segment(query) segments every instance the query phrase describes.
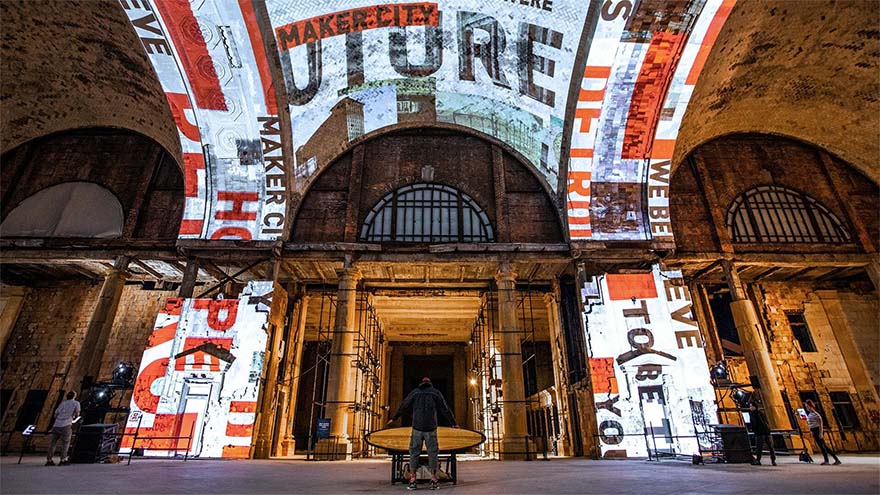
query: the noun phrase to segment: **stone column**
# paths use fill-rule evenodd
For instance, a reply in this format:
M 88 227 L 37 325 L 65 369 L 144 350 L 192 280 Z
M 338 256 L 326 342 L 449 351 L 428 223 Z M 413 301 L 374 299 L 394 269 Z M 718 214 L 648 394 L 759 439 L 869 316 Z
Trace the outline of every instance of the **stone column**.
M 278 456 L 293 456 L 295 452 L 295 441 L 293 423 L 295 415 L 300 379 L 305 332 L 309 299 L 308 295 L 304 293 L 299 295 L 290 325 L 292 330 L 285 347 L 284 368 L 285 372 L 282 388 L 285 392 L 285 399 L 282 408 L 282 417 L 279 434 L 280 441 L 277 452 Z
M 723 260 L 723 267 L 732 295 L 731 311 L 746 361 L 750 375 L 755 376 L 760 387 L 757 391 L 763 400 L 764 409 L 772 428 L 777 429 L 790 429 L 791 427 L 784 405 L 774 367 L 761 331 L 761 324 L 754 306 L 745 293 L 744 288 L 733 263 L 729 260 Z
M 572 456 L 570 442 L 568 404 L 568 386 L 566 376 L 567 367 L 565 361 L 566 357 L 563 348 L 563 337 L 559 319 L 558 306 L 555 293 L 546 293 L 544 297 L 548 315 L 548 319 L 550 342 L 553 364 L 553 373 L 560 435 L 557 441 L 557 450 L 560 455 Z
M 82 346 L 70 371 L 67 378 L 67 390 L 79 390 L 84 380 L 87 376 L 93 381 L 97 380 L 104 354 L 110 335 L 126 279 L 129 275 L 126 270 L 130 261 L 129 256 L 120 256 L 115 259 L 114 266 L 106 274 L 95 308 L 86 331 Z
M 253 459 L 268 459 L 272 453 L 273 429 L 275 425 L 276 410 L 279 394 L 278 373 L 281 357 L 282 337 L 285 329 L 288 298 L 288 292 L 276 281 L 273 286 L 272 300 L 268 320 L 268 331 L 266 350 L 264 357 L 264 371 L 256 420 L 254 429 L 256 433 L 254 440 Z
M 501 456 L 503 460 L 525 458 L 527 430 L 526 411 L 522 366 L 521 336 L 517 325 L 515 275 L 507 263 L 503 263 L 496 277 L 498 292 L 499 338 L 502 374 L 502 409 L 504 430 Z
M 351 457 L 352 447 L 348 434 L 350 415 L 349 406 L 353 403 L 354 379 L 355 369 L 351 361 L 355 358 L 356 316 L 356 288 L 361 275 L 360 270 L 352 266 L 338 271 L 338 290 L 335 325 L 333 334 L 327 384 L 326 403 L 327 416 L 330 420 L 330 431 L 331 439 L 323 441 L 326 446 L 318 448 L 318 452 L 329 452 L 333 445 L 338 445 L 337 454 L 344 454 L 346 459 Z

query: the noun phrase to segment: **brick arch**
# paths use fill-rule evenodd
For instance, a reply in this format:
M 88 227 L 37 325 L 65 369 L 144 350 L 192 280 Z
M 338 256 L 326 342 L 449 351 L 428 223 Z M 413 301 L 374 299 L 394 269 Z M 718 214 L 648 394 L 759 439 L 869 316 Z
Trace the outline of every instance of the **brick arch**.
M 15 207 L 41 190 L 66 182 L 92 182 L 112 192 L 122 205 L 125 217 L 122 239 L 176 239 L 184 208 L 184 179 L 178 165 L 165 148 L 151 138 L 126 130 L 107 128 L 87 128 L 56 133 L 28 141 L 0 156 L 3 166 L 0 170 L 0 186 L 4 192 L 0 209 L 0 223 L 4 220 Z
M 840 250 L 877 251 L 875 234 L 880 228 L 880 191 L 875 183 L 852 165 L 816 146 L 797 140 L 769 134 L 732 134 L 711 140 L 694 149 L 670 177 L 670 214 L 678 253 L 693 252 L 717 252 L 721 250 L 721 236 L 713 226 L 726 230 L 725 218 L 729 207 L 742 193 L 763 186 L 775 186 L 798 191 L 816 200 L 842 221 L 847 230 L 853 234 L 854 244 L 834 248 Z M 826 245 L 778 243 L 774 244 L 737 244 L 732 247 L 738 252 L 826 252 L 830 248 Z M 712 207 L 718 210 L 714 217 Z
M 565 240 L 559 212 L 546 184 L 522 159 L 500 145 L 472 131 L 468 132 L 443 126 L 427 127 L 420 126 L 395 129 L 359 139 L 313 178 L 293 214 L 291 241 L 307 243 L 334 242 L 356 242 L 360 227 L 371 208 L 389 193 L 404 186 L 425 182 L 435 182 L 457 189 L 471 197 L 486 210 L 491 224 L 497 229 L 497 242 L 557 243 Z
M 0 88 L 0 126 L 3 130 L 2 154 L 35 139 L 67 130 L 97 127 L 127 129 L 156 141 L 182 169 L 180 140 L 166 97 L 139 40 L 118 1 L 114 0 L 73 0 L 64 2 L 0 1 L 0 13 L 4 21 L 0 70 L 11 77 L 5 77 Z
M 876 74 L 880 58 L 880 13 L 871 2 L 814 2 L 806 9 L 789 2 L 763 1 L 743 1 L 737 3 L 723 27 L 701 74 L 681 126 L 672 166 L 674 171 L 697 148 L 722 136 L 746 133 L 758 133 L 785 136 L 818 146 L 847 162 L 876 183 L 880 182 L 880 142 L 875 133 L 880 126 L 880 101 Z

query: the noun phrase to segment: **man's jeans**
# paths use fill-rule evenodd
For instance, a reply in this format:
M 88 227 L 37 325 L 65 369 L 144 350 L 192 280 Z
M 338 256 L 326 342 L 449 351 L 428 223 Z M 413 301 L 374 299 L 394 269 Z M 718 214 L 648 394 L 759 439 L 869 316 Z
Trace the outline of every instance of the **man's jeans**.
M 64 427 L 53 427 L 51 434 L 51 439 L 47 458 L 51 460 L 55 453 L 59 438 L 62 442 L 61 460 L 63 461 L 67 459 L 68 455 L 68 451 L 71 439 L 72 429 L 72 425 Z
M 409 447 L 411 476 L 414 477 L 418 466 L 418 459 L 421 452 L 423 442 L 425 443 L 429 461 L 429 467 L 434 478 L 436 475 L 438 464 L 438 453 L 439 451 L 437 439 L 437 431 L 420 431 L 413 428 Z

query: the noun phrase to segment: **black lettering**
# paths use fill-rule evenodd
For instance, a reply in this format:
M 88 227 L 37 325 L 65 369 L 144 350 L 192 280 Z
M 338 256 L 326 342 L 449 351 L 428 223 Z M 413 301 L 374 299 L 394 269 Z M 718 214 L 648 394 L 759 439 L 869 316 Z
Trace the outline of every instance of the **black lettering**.
M 138 19 L 133 20 L 132 23 L 135 27 L 148 31 L 159 36 L 163 36 L 161 29 L 158 25 L 157 20 L 154 14 L 150 13 L 148 15 Z
M 395 71 L 402 75 L 410 77 L 426 77 L 438 71 L 443 62 L 442 29 L 438 26 L 425 26 L 425 55 L 423 64 L 413 64 L 409 62 L 407 43 L 407 30 L 403 27 L 391 29 L 389 33 L 389 57 L 391 64 Z
M 629 0 L 625 0 L 615 5 L 614 11 L 609 13 L 608 9 L 612 5 L 612 0 L 606 0 L 602 7 L 601 13 L 602 19 L 608 21 L 616 19 L 622 10 L 627 10 L 623 15 L 623 19 L 628 19 L 629 16 L 632 10 L 632 4 Z
M 366 22 L 368 16 L 366 12 L 361 10 L 355 10 L 352 14 L 352 30 L 355 31 L 370 29 Z
M 647 380 L 652 381 L 656 379 L 661 375 L 662 371 L 662 366 L 658 365 L 642 365 L 638 366 L 635 378 L 638 381 L 645 381 Z
M 650 165 L 650 169 L 655 172 L 650 174 L 650 179 L 657 181 L 662 183 L 669 184 L 669 170 L 670 160 L 665 160 L 667 161 L 658 162 Z
M 280 143 L 272 140 L 265 137 L 260 137 L 263 145 L 262 154 L 266 155 L 276 150 L 279 150 L 281 147 Z
M 600 424 L 599 429 L 600 438 L 605 444 L 614 445 L 620 444 L 623 440 L 623 435 L 624 431 L 622 426 L 618 421 L 612 420 L 605 420 Z M 609 435 L 608 430 L 616 430 L 613 434 Z
M 278 38 L 282 50 L 287 50 L 300 44 L 300 38 L 299 33 L 295 25 L 291 25 L 288 29 L 279 29 Z
M 259 133 L 262 135 L 280 135 L 281 133 L 280 127 L 281 121 L 277 116 L 267 116 L 263 117 L 258 117 L 258 122 L 262 123 L 262 128 Z
M 288 99 L 290 104 L 295 105 L 304 105 L 310 102 L 314 98 L 318 91 L 322 80 L 322 55 L 321 41 L 319 40 L 306 45 L 307 54 L 306 52 L 308 71 L 308 82 L 304 88 L 300 89 L 296 83 L 293 70 L 293 65 L 290 60 L 290 50 L 286 57 L 282 55 L 281 60 L 285 77 L 285 82 L 288 89 Z
M 332 19 L 333 21 L 333 16 L 326 16 L 318 19 L 319 29 L 321 38 L 331 37 L 336 35 L 331 24 Z
M 339 34 L 350 33 L 351 28 L 348 17 L 350 14 L 346 12 L 336 14 L 336 27 Z
M 655 400 L 660 404 L 665 404 L 665 398 L 663 392 L 663 385 L 652 385 L 648 386 L 638 386 L 638 392 L 641 398 L 648 402 L 655 402 Z
M 651 322 L 649 314 L 647 308 L 645 300 L 641 300 L 641 308 L 633 309 L 624 309 L 623 312 L 624 317 L 628 318 L 633 317 L 642 317 L 647 325 Z
M 620 365 L 645 354 L 655 354 L 669 359 L 675 361 L 676 357 L 662 351 L 653 350 L 654 339 L 651 331 L 645 328 L 636 328 L 630 330 L 627 335 L 628 341 L 634 349 L 618 356 L 617 361 Z M 646 340 L 642 342 L 637 341 L 638 337 L 642 337 Z
M 597 410 L 605 409 L 618 416 L 619 418 L 621 415 L 621 410 L 613 405 L 620 400 L 618 395 L 601 402 L 596 403 Z
M 475 59 L 479 58 L 488 74 L 495 85 L 506 88 L 510 88 L 501 66 L 501 60 L 506 47 L 506 38 L 503 29 L 494 17 L 483 14 L 464 11 L 459 11 L 458 16 L 459 50 L 459 79 L 469 81 L 475 81 Z M 484 43 L 476 43 L 474 33 L 478 29 L 484 31 L 489 35 L 489 39 Z
M 320 40 L 316 32 L 313 22 L 306 22 L 303 29 L 302 40 L 302 44 L 314 42 Z
M 519 71 L 520 93 L 551 107 L 555 106 L 555 93 L 548 89 L 537 85 L 534 80 L 534 72 L 539 72 L 552 78 L 555 73 L 555 61 L 539 55 L 534 52 L 534 46 L 537 42 L 557 49 L 561 48 L 563 35 L 555 31 L 528 23 L 522 23 L 520 28 L 519 51 Z
M 379 27 L 387 27 L 393 25 L 393 19 L 387 19 L 389 20 L 384 19 L 384 15 L 391 12 L 392 8 L 385 6 L 377 6 L 377 23 Z

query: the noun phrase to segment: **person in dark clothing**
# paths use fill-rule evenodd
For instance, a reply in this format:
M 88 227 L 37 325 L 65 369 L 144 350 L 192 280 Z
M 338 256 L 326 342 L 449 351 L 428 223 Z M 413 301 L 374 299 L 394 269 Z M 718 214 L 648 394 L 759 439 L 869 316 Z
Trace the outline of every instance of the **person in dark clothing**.
M 772 466 L 777 466 L 776 460 L 776 456 L 772 440 L 770 426 L 765 414 L 757 408 L 758 407 L 753 401 L 750 405 L 749 412 L 750 423 L 756 438 L 756 448 L 755 459 L 751 465 L 761 465 L 761 459 L 763 451 L 763 444 L 765 439 L 769 447 Z
M 432 384 L 430 378 L 425 377 L 417 388 L 411 391 L 400 405 L 396 413 L 387 423 L 390 424 L 399 418 L 407 408 L 412 410 L 412 433 L 409 447 L 410 461 L 409 465 L 411 474 L 408 489 L 412 490 L 416 488 L 416 473 L 418 466 L 418 459 L 424 442 L 428 454 L 429 466 L 431 473 L 431 489 L 437 489 L 437 471 L 438 463 L 437 458 L 439 450 L 437 441 L 438 411 L 446 418 L 453 427 L 457 427 L 454 417 L 443 396 Z
M 840 465 L 841 461 L 836 454 L 824 441 L 824 431 L 823 420 L 816 407 L 815 403 L 811 400 L 806 400 L 804 404 L 807 413 L 807 421 L 812 435 L 824 458 L 824 462 L 820 465 L 829 465 L 829 454 L 835 459 L 834 465 Z

